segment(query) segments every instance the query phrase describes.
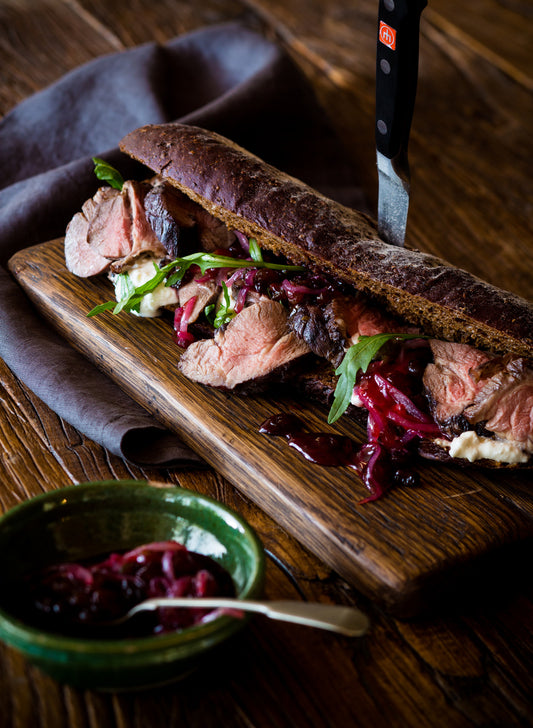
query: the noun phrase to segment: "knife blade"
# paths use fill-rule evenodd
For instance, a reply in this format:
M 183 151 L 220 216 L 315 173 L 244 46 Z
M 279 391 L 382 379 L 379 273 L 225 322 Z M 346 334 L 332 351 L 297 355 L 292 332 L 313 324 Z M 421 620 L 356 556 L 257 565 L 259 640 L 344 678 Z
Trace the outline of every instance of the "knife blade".
M 376 142 L 378 177 L 378 232 L 390 244 L 404 246 L 410 194 L 410 174 L 407 150 L 416 94 L 418 73 L 420 16 L 428 0 L 379 0 L 376 75 Z

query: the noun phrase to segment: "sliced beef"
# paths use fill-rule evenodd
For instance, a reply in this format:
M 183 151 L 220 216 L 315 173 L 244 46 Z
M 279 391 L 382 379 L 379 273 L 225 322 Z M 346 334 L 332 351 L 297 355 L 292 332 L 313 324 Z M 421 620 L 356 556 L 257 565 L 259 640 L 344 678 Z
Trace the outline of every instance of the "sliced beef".
M 109 267 L 110 258 L 119 256 L 121 251 L 128 248 L 127 241 L 129 234 L 126 229 L 128 225 L 128 218 L 124 216 L 120 192 L 112 187 L 100 187 L 94 196 L 84 203 L 81 211 L 74 216 L 67 227 L 65 239 L 65 260 L 67 269 L 79 277 L 87 277 L 101 273 Z M 110 235 L 105 235 L 104 230 L 108 222 L 118 235 L 117 242 L 113 241 Z M 98 240 L 99 229 L 101 233 Z
M 337 295 L 324 306 L 305 303 L 298 304 L 291 310 L 290 323 L 295 333 L 303 339 L 317 356 L 325 358 L 336 367 L 341 363 L 346 349 L 358 340 L 359 336 L 364 335 L 370 336 L 385 332 L 401 332 L 415 329 L 406 327 L 391 317 L 386 315 L 359 296 L 351 296 Z
M 119 194 L 118 190 L 109 186 L 103 186 L 98 189 L 94 196 L 86 201 L 82 206 L 82 211 L 87 218 L 89 220 L 93 218 L 96 211 L 96 208 L 106 200 L 114 198 Z
M 385 332 L 404 331 L 405 329 L 394 319 L 372 305 L 361 296 L 353 297 L 344 296 L 333 299 L 326 314 L 331 320 L 331 325 L 335 322 L 343 334 L 348 344 L 355 343 L 360 335 L 370 336 Z
M 194 203 L 182 193 L 161 179 L 156 179 L 146 195 L 144 201 L 144 207 L 147 219 L 151 227 L 171 258 L 181 257 L 192 252 L 197 237 L 195 229 L 196 225 L 196 219 L 194 215 L 195 207 Z
M 150 253 L 155 257 L 164 257 L 167 253 L 165 246 L 161 242 L 152 228 L 147 218 L 144 203 L 147 192 L 153 188 L 149 184 L 131 181 L 127 181 L 123 187 L 122 194 L 126 194 L 131 218 L 132 244 L 131 255 L 135 256 L 141 253 Z
M 468 421 L 474 424 L 483 422 L 486 429 L 494 433 L 499 437 L 519 443 L 526 451 L 533 452 L 533 369 L 531 360 L 510 356 L 498 357 L 479 367 L 475 374 L 481 386 L 476 393 L 473 402 L 464 410 L 464 415 Z
M 72 218 L 67 227 L 64 248 L 66 266 L 69 271 L 79 277 L 88 277 L 102 273 L 109 267 L 109 259 L 101 255 L 90 246 L 87 241 L 87 237 L 89 226 L 89 221 L 83 212 L 79 212 Z
M 423 382 L 429 402 L 431 414 L 439 425 L 450 434 L 457 434 L 466 428 L 460 424 L 465 408 L 473 402 L 476 394 L 483 386 L 473 378 L 472 373 L 475 369 L 489 360 L 488 355 L 468 345 L 432 340 L 430 344 L 433 355 L 433 362 L 426 367 L 423 378 Z
M 219 288 L 215 278 L 205 280 L 205 276 L 199 276 L 181 286 L 178 290 L 178 299 L 180 307 L 184 306 L 191 298 L 196 297 L 196 301 L 193 310 L 188 318 L 189 323 L 194 323 L 198 318 L 206 306 L 216 301 L 219 293 Z
M 65 255 L 67 268 L 78 276 L 85 277 L 98 274 L 109 268 L 115 273 L 123 272 L 140 254 L 148 254 L 157 259 L 182 257 L 198 248 L 198 242 L 208 253 L 218 249 L 228 249 L 235 241 L 235 235 L 219 220 L 160 178 L 156 177 L 149 182 L 126 181 L 120 191 L 110 187 L 100 187 L 95 196 L 85 202 L 80 213 L 76 214 L 67 228 L 65 243 Z
M 438 423 L 448 434 L 455 436 L 466 430 L 474 429 L 477 433 L 512 441 L 528 452 L 533 452 L 533 367 L 531 361 L 511 355 L 495 357 L 466 345 L 439 341 L 430 341 L 435 361 L 427 366 L 423 379 L 433 416 Z
M 94 197 L 84 203 L 81 212 L 77 213 L 68 225 L 65 240 L 65 256 L 67 268 L 80 277 L 86 277 L 100 273 L 111 267 L 115 273 L 120 272 L 141 254 L 150 254 L 157 258 L 165 257 L 166 252 L 148 222 L 144 210 L 144 199 L 148 186 L 143 183 L 127 181 L 121 191 L 108 187 L 99 188 Z
M 126 181 L 123 186 L 120 196 L 123 204 L 124 215 L 129 218 L 129 249 L 115 259 L 111 267 L 114 273 L 119 273 L 126 268 L 141 255 L 149 255 L 157 259 L 165 258 L 168 252 L 158 239 L 147 219 L 144 207 L 145 195 L 150 188 L 149 184 L 132 181 Z M 107 232 L 110 237 L 116 238 L 110 218 Z
M 127 202 L 127 197 L 117 190 L 113 190 L 114 194 L 108 194 L 99 201 L 95 200 L 95 204 L 93 214 L 90 220 L 87 236 L 87 243 L 99 254 L 110 260 L 122 259 L 130 253 L 132 246 L 131 237 L 132 231 L 131 216 Z
M 213 339 L 198 341 L 190 345 L 182 356 L 179 365 L 181 372 L 190 379 L 209 386 L 234 389 L 237 385 L 264 377 L 309 352 L 309 348 L 289 327 L 287 314 L 282 304 L 263 297 L 259 302 L 245 308 L 223 329 L 217 330 Z
M 344 355 L 344 337 L 338 327 L 332 323 L 331 317 L 326 317 L 325 310 L 318 305 L 298 304 L 292 308 L 289 319 L 290 326 L 297 336 L 308 345 L 311 351 L 319 357 L 323 358 L 337 366 L 341 362 Z
M 218 249 L 228 249 L 235 241 L 235 236 L 224 223 L 216 218 L 203 208 L 160 177 L 156 177 L 151 182 L 151 189 L 147 192 L 144 202 L 146 216 L 152 228 L 161 242 L 165 247 L 171 257 L 180 257 L 193 252 L 193 247 L 197 250 L 197 242 L 206 252 L 212 252 Z

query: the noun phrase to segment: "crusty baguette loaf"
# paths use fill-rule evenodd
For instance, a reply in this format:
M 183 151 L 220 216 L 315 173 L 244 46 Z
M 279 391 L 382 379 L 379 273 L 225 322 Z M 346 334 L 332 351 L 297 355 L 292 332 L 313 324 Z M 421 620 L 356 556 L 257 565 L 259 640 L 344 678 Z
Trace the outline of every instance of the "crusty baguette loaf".
M 414 250 L 389 245 L 379 238 L 375 223 L 367 216 L 330 200 L 308 186 L 276 169 L 220 135 L 196 127 L 173 123 L 145 126 L 128 134 L 121 142 L 121 150 L 158 173 L 233 229 L 257 238 L 260 246 L 282 255 L 291 261 L 334 276 L 374 296 L 391 311 L 435 337 L 468 343 L 495 353 L 510 352 L 528 357 L 533 356 L 533 305 L 520 297 L 495 287 L 440 259 Z

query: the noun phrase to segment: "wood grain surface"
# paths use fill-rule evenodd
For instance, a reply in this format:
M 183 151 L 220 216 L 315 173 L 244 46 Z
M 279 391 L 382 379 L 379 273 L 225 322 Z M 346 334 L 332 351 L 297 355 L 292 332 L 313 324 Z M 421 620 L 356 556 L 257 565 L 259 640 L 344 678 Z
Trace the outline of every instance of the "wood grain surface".
M 105 276 L 84 280 L 68 272 L 64 263 L 64 245 L 62 239 L 21 250 L 9 261 L 9 268 L 38 310 L 75 347 L 139 403 L 201 455 L 206 461 L 321 559 L 369 597 L 399 616 L 411 616 L 444 595 L 447 587 L 480 558 L 533 536 L 533 501 L 517 487 L 529 476 L 523 470 L 487 474 L 478 468 L 462 469 L 441 464 L 420 466 L 421 484 L 418 488 L 396 488 L 374 503 L 360 503 L 369 494 L 349 467 L 320 467 L 299 456 L 282 437 L 268 437 L 258 432 L 266 418 L 283 411 L 296 413 L 309 431 L 349 435 L 364 443 L 364 429 L 343 419 L 339 426 L 328 427 L 326 408 L 271 392 L 261 396 L 245 396 L 205 387 L 185 378 L 177 369 L 181 349 L 175 345 L 169 321 L 108 313 L 88 318 L 87 311 L 113 297 L 113 288 Z
M 499 549 L 487 566 L 477 565 L 489 578 L 458 583 L 455 598 L 412 620 L 397 620 L 359 592 L 213 469 L 161 470 L 133 467 L 84 437 L 42 403 L 0 360 L 0 511 L 46 490 L 92 479 L 145 478 L 174 483 L 214 497 L 241 513 L 258 531 L 268 554 L 266 596 L 353 603 L 369 613 L 373 627 L 366 639 L 353 641 L 312 630 L 258 619 L 205 670 L 167 689 L 112 695 L 77 690 L 55 683 L 9 648 L 0 644 L 0 728 L 310 728 L 502 728 L 530 726 L 533 722 L 533 585 L 530 577 L 533 549 L 530 542 L 513 549 Z M 413 245 L 446 258 L 500 286 L 531 299 L 533 292 L 533 143 L 532 8 L 526 0 L 431 0 L 422 17 L 420 75 L 409 153 L 412 173 L 412 193 L 407 235 Z M 201 26 L 238 19 L 284 46 L 312 83 L 359 172 L 371 207 L 375 209 L 377 182 L 374 145 L 374 83 L 377 0 L 154 0 L 0 0 L 0 115 L 86 60 L 146 42 L 167 40 Z M 501 484 L 495 474 L 483 476 L 483 490 L 512 517 L 507 526 L 520 542 L 513 493 L 521 492 L 525 524 L 529 519 L 531 479 Z M 449 471 L 452 498 L 442 499 L 442 506 L 469 498 L 461 473 Z

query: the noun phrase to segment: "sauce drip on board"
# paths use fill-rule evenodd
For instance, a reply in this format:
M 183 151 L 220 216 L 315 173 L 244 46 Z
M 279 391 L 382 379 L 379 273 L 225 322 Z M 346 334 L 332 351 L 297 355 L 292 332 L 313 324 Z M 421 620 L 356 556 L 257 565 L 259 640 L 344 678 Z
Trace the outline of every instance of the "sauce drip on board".
M 318 465 L 329 467 L 348 467 L 353 468 L 371 494 L 360 502 L 363 503 L 377 499 L 389 488 L 395 485 L 414 486 L 419 484 L 419 475 L 409 469 L 407 457 L 396 454 L 392 456 L 387 450 L 377 443 L 368 443 L 360 446 L 352 439 L 347 436 L 327 433 L 306 433 L 304 425 L 296 415 L 288 413 L 278 413 L 265 420 L 258 429 L 261 434 L 273 436 L 283 436 L 287 439 L 288 445 L 296 450 L 306 459 Z
M 428 404 L 422 389 L 422 375 L 431 355 L 427 341 L 418 339 L 390 346 L 383 359 L 372 360 L 366 371 L 359 373 L 353 392 L 368 412 L 367 431 L 368 442 L 360 446 L 347 436 L 325 433 L 306 433 L 303 423 L 292 413 L 280 413 L 266 420 L 258 430 L 265 435 L 286 436 L 289 445 L 310 461 L 323 466 L 346 466 L 354 469 L 370 493 L 362 502 L 374 501 L 393 486 L 414 486 L 419 484 L 419 475 L 411 468 L 420 439 L 441 435 L 440 430 L 428 411 Z

